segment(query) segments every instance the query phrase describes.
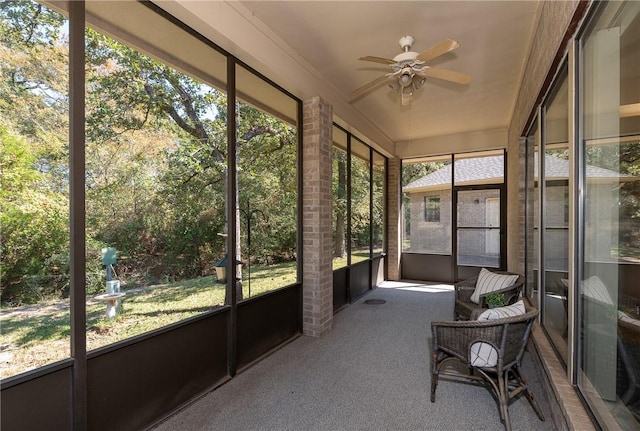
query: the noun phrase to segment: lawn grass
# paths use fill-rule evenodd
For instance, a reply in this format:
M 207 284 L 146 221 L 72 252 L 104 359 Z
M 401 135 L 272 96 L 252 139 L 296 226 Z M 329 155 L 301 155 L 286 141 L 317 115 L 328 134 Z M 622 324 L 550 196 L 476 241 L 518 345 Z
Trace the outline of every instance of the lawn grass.
M 355 264 L 369 259 L 369 251 L 352 252 L 351 256 L 351 264 Z M 347 256 L 343 257 L 333 257 L 332 268 L 335 270 L 347 266 Z
M 87 347 L 88 351 L 166 326 L 211 310 L 224 304 L 227 285 L 218 283 L 214 275 L 163 285 L 123 290 L 126 294 L 114 319 L 105 318 L 106 304 L 87 298 L 86 312 L 87 316 Z M 4 378 L 70 357 L 70 325 L 69 300 L 12 309 L 3 309 L 0 315 L 0 378 Z M 243 298 L 249 298 L 249 277 L 252 297 L 294 283 L 296 279 L 296 262 L 263 267 L 252 267 L 250 275 L 248 270 L 243 270 Z
M 114 319 L 105 318 L 106 304 L 87 297 L 86 313 L 87 317 L 86 343 L 88 351 L 157 329 L 203 313 L 225 304 L 226 285 L 218 283 L 214 275 L 162 285 L 124 290 L 126 294 Z M 49 364 L 70 357 L 70 323 L 69 300 L 16 308 L 5 308 L 0 311 L 0 378 L 4 378 Z M 252 297 L 278 289 L 296 282 L 296 261 L 282 264 L 244 268 L 242 282 L 243 298 Z M 352 256 L 352 263 L 367 259 L 368 255 Z

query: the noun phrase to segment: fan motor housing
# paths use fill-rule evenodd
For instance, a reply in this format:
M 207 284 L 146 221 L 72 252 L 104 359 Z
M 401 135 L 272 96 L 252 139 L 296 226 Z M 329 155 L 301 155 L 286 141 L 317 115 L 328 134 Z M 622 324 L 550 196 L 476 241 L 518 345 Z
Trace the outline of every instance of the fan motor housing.
M 401 47 L 404 51 L 406 51 L 410 50 L 415 40 L 412 36 L 407 35 L 400 38 L 399 43 Z
M 417 61 L 416 58 L 418 54 L 418 53 L 410 51 L 406 52 L 404 52 L 397 55 L 393 58 L 393 62 L 404 64 L 404 63 L 409 64 L 413 63 Z

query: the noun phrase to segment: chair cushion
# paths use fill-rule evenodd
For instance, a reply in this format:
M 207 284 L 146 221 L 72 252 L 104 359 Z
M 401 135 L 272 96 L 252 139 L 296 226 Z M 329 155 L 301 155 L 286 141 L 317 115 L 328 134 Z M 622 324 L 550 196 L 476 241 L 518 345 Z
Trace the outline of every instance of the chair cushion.
M 514 284 L 518 278 L 518 274 L 511 275 L 494 273 L 484 268 L 482 268 L 479 274 L 474 291 L 470 299 L 474 303 L 479 304 L 480 300 L 480 296 L 488 293 L 506 288 Z
M 470 348 L 470 365 L 477 367 L 493 367 L 497 365 L 498 355 L 498 351 L 491 344 L 483 342 L 474 342 Z M 521 300 L 512 305 L 487 310 L 480 315 L 477 320 L 491 320 L 521 315 L 525 313 L 525 309 L 523 301 Z
M 524 314 L 525 312 L 525 308 L 523 300 L 519 300 L 519 301 L 511 305 L 502 307 L 498 307 L 491 309 L 486 310 L 478 316 L 477 320 L 490 320 L 502 318 L 511 317 Z

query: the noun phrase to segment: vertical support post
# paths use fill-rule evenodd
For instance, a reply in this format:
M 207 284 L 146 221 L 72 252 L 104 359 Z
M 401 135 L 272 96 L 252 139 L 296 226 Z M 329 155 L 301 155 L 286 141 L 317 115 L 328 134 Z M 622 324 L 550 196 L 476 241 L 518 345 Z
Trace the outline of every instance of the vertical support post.
M 85 257 L 86 250 L 85 237 L 85 1 L 71 1 L 69 5 L 69 101 L 70 116 L 69 120 L 70 170 L 70 282 L 71 286 L 70 305 L 71 356 L 74 360 L 73 375 L 73 430 L 87 430 L 87 382 L 86 325 L 86 280 Z
M 228 231 L 226 246 L 227 252 L 227 302 L 231 307 L 229 327 L 228 343 L 228 370 L 230 376 L 235 376 L 237 369 L 237 291 L 238 287 L 236 262 L 238 261 L 236 242 L 237 238 L 237 214 L 239 210 L 237 206 L 236 171 L 236 149 L 237 135 L 236 112 L 236 89 L 235 60 L 231 57 L 227 57 L 227 136 L 227 209 Z
M 401 241 L 403 217 L 401 183 L 401 160 L 397 157 L 388 158 L 388 169 L 387 204 L 388 212 L 387 223 L 388 241 L 386 262 L 387 266 L 387 276 L 389 280 L 399 280 L 401 276 L 400 271 Z
M 303 156 L 305 167 L 303 174 L 303 250 L 304 257 L 303 268 L 303 334 L 319 337 L 330 331 L 332 327 L 333 313 L 332 234 L 332 203 L 332 107 L 317 96 L 304 102 L 303 111 Z

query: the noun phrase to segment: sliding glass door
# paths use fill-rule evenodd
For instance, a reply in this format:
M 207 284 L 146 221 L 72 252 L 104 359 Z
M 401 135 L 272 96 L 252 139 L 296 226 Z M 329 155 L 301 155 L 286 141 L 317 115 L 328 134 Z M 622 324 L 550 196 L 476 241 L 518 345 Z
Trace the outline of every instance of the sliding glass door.
M 637 280 L 640 275 L 640 203 L 640 16 L 640 2 L 608 2 L 600 5 L 580 40 L 579 46 L 581 73 L 580 103 L 582 124 L 580 143 L 580 185 L 583 191 L 584 239 L 581 246 L 578 299 L 581 332 L 578 362 L 578 387 L 601 424 L 606 428 L 638 429 L 640 414 L 640 291 Z

